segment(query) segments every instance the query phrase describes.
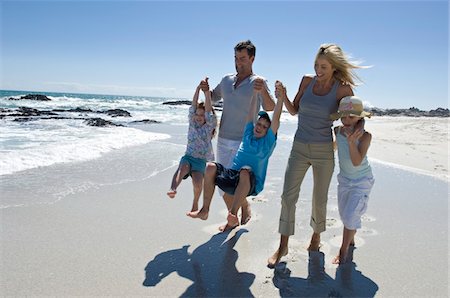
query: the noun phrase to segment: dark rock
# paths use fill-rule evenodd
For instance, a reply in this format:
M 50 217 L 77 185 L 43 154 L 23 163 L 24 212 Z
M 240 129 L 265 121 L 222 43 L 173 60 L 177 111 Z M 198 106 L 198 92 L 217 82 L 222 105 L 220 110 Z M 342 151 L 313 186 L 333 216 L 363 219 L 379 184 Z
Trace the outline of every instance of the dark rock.
M 191 105 L 192 103 L 192 101 L 186 100 L 181 100 L 179 101 L 171 101 L 161 103 L 164 105 Z
M 88 118 L 90 119 L 86 119 L 83 123 L 90 126 L 104 127 L 105 126 L 123 126 L 123 125 L 112 123 L 114 122 L 109 121 L 99 118 Z
M 429 116 L 436 117 L 448 117 L 450 116 L 450 112 L 448 108 L 437 108 L 437 109 L 429 111 Z
M 132 121 L 131 124 L 135 124 L 142 123 L 147 124 L 160 123 L 162 122 L 154 120 L 148 119 L 144 119 L 142 120 Z
M 9 114 L 6 116 L 33 116 L 52 115 L 58 115 L 54 113 L 49 111 L 41 111 L 33 108 L 25 107 L 19 107 L 16 112 L 16 113 Z
M 33 121 L 37 119 L 38 118 L 26 117 L 20 117 L 18 118 L 14 118 L 13 121 L 16 122 L 24 122 Z
M 10 97 L 9 100 L 29 100 L 46 101 L 51 101 L 51 99 L 44 95 L 38 94 L 28 94 L 24 96 L 19 97 L 21 98 L 16 98 Z
M 107 110 L 100 113 L 104 113 L 113 117 L 131 117 L 131 115 L 128 111 L 121 109 L 111 109 Z

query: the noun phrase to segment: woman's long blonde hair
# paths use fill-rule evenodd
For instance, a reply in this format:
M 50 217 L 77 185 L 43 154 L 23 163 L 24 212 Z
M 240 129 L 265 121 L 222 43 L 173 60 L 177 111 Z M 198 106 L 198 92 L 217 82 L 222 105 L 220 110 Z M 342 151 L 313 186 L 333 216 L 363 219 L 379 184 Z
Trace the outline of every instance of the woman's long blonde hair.
M 353 87 L 357 86 L 355 80 L 362 82 L 362 80 L 358 77 L 354 71 L 355 69 L 368 68 L 371 66 L 361 66 L 358 61 L 351 61 L 349 57 L 345 54 L 339 46 L 335 44 L 322 44 L 319 48 L 318 52 L 315 59 L 316 60 L 319 58 L 323 57 L 336 69 L 333 75 L 335 79 L 339 80 L 341 83 L 349 85 Z

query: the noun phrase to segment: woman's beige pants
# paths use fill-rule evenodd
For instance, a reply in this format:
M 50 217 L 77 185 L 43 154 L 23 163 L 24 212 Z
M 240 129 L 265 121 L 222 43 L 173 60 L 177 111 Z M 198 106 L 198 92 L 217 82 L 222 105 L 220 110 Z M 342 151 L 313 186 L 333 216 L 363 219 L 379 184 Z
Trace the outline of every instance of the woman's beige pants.
M 279 233 L 288 236 L 293 235 L 295 230 L 295 213 L 301 185 L 307 171 L 312 165 L 314 186 L 312 200 L 312 210 L 310 224 L 315 233 L 320 233 L 326 230 L 326 215 L 327 209 L 328 191 L 334 169 L 334 152 L 332 143 L 316 144 L 306 144 L 294 141 L 285 174 L 282 198 L 282 205 L 279 226 Z

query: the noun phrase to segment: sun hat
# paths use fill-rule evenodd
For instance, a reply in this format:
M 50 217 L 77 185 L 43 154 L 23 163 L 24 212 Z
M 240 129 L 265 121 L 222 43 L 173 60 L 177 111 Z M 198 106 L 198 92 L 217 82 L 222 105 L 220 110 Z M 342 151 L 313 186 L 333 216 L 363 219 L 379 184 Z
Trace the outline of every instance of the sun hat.
M 271 122 L 271 120 L 267 112 L 266 112 L 262 110 L 263 111 L 259 111 L 258 114 L 259 118 L 261 118 L 266 119 L 270 124 Z
M 330 115 L 330 119 L 335 120 L 342 118 L 342 117 L 350 115 L 350 116 L 363 117 L 371 117 L 371 113 L 369 112 L 364 111 L 363 106 L 362 100 L 359 97 L 355 96 L 346 96 L 341 100 L 339 105 L 338 112 Z

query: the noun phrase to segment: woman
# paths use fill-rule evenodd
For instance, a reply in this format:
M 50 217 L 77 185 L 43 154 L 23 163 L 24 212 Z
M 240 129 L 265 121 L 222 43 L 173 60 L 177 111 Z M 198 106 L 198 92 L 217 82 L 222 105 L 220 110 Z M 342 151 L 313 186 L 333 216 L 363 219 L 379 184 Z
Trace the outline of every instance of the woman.
M 344 97 L 353 95 L 352 88 L 356 86 L 355 81 L 358 77 L 352 71 L 357 68 L 364 68 L 350 61 L 338 45 L 332 44 L 322 44 L 319 49 L 314 63 L 315 76 L 305 75 L 302 79 L 298 91 L 293 102 L 289 101 L 285 87 L 281 92 L 285 106 L 291 115 L 298 115 L 298 125 L 285 174 L 282 198 L 282 205 L 279 225 L 280 241 L 279 248 L 268 260 L 269 267 L 273 267 L 280 261 L 281 257 L 287 255 L 289 237 L 294 234 L 295 220 L 295 210 L 299 195 L 301 183 L 308 169 L 312 166 L 314 184 L 312 202 L 312 212 L 310 224 L 313 229 L 313 232 L 308 250 L 317 251 L 320 245 L 320 233 L 325 231 L 326 217 L 326 207 L 328 196 L 328 191 L 334 168 L 334 155 L 332 133 L 331 129 L 333 122 L 330 118 L 330 114 L 337 112 L 339 102 Z

